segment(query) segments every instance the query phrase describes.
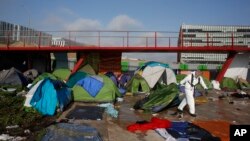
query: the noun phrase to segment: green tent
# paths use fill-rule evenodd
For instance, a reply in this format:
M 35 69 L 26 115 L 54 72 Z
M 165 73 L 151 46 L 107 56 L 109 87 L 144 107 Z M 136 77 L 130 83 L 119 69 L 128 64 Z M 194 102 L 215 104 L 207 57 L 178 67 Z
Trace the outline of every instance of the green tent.
M 55 80 L 57 79 L 54 75 L 50 73 L 45 72 L 43 73 L 36 78 L 32 83 L 32 85 L 36 84 L 37 82 L 46 78 L 49 78 Z
M 66 84 L 67 84 L 67 87 L 68 85 L 71 89 L 77 82 L 78 81 L 81 79 L 86 77 L 87 75 L 88 77 L 88 74 L 84 72 L 76 72 L 70 76 Z
M 74 101 L 92 102 L 111 102 L 115 100 L 117 96 L 118 97 L 121 96 L 121 95 L 118 89 L 110 78 L 104 75 L 97 75 L 102 78 L 103 78 L 103 86 L 99 92 L 95 97 L 93 97 L 82 87 L 76 84 L 72 89 L 73 91 L 73 97 Z
M 70 75 L 71 71 L 68 69 L 60 68 L 62 69 L 58 69 L 54 70 L 54 72 L 52 74 L 61 80 L 66 80 Z
M 181 83 L 179 82 L 184 79 L 187 75 L 185 74 L 177 74 L 176 77 L 177 83 Z
M 241 78 L 239 78 L 238 81 L 238 87 L 242 90 L 249 90 L 250 88 L 250 83 L 248 83 L 248 81 Z
M 92 66 L 88 64 L 86 64 L 84 65 L 78 69 L 78 71 L 87 73 L 88 74 L 92 75 L 96 75 L 96 73 Z
M 171 83 L 171 84 L 155 91 L 149 95 L 148 100 L 147 102 L 143 104 L 141 108 L 147 111 L 157 112 L 163 109 L 169 105 L 178 95 L 179 91 L 177 85 L 175 83 Z
M 234 90 L 238 89 L 236 81 L 234 79 L 226 77 L 224 77 L 220 84 L 221 89 Z
M 126 87 L 127 91 L 130 92 L 134 93 L 143 92 L 145 93 L 150 92 L 150 88 L 147 82 L 146 81 L 141 75 L 137 74 L 135 75 L 134 75 L 128 83 Z
M 213 88 L 212 84 L 207 78 L 203 77 L 202 77 L 204 81 L 204 82 L 206 85 L 208 89 L 212 89 Z M 199 84 L 195 87 L 199 90 L 203 90 L 203 86 L 202 88 L 201 84 Z

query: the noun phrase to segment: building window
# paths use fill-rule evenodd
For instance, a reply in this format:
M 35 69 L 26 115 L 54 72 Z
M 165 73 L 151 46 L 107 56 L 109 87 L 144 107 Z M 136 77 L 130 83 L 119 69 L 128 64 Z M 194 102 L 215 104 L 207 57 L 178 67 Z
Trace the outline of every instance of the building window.
M 202 29 L 188 29 L 187 32 L 202 32 Z
M 194 34 L 184 34 L 183 37 L 196 37 L 196 35 Z
M 237 29 L 237 32 L 250 32 L 250 29 Z

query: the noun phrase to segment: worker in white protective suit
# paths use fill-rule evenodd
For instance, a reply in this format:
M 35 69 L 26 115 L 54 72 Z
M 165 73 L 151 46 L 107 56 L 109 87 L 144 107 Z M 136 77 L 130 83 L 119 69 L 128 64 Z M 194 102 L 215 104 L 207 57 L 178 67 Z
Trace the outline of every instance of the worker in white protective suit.
M 201 71 L 195 71 L 188 75 L 181 81 L 180 80 L 180 84 L 185 86 L 185 96 L 184 98 L 178 107 L 179 118 L 182 118 L 183 116 L 183 109 L 187 104 L 189 107 L 189 112 L 191 116 L 196 117 L 195 110 L 195 102 L 194 97 L 195 85 L 199 84 L 200 83 L 205 90 L 205 91 L 207 95 L 207 89 L 208 89 L 201 76 Z

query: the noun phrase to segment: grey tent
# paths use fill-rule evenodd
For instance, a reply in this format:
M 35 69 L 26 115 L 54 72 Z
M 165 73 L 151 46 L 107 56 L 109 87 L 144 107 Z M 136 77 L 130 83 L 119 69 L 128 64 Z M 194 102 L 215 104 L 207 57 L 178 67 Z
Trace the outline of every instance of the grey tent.
M 27 79 L 25 77 L 21 72 L 16 69 L 12 67 L 11 69 L 7 70 L 2 70 L 0 73 L 0 85 L 2 86 L 6 85 L 11 86 L 26 86 L 28 83 Z

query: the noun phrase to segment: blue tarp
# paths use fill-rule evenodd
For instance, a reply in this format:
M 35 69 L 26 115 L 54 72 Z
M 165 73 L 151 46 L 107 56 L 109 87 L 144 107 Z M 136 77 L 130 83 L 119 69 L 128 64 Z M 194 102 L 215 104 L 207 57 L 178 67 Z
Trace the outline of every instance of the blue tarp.
M 63 83 L 56 80 L 52 80 L 48 78 L 47 78 L 43 80 L 36 90 L 32 98 L 30 103 L 32 106 L 34 108 L 43 115 L 54 115 L 56 110 L 57 105 L 59 104 L 61 109 L 62 110 L 66 105 L 70 103 L 71 99 L 71 90 L 64 86 L 66 86 L 67 85 L 63 85 Z
M 87 77 L 86 77 L 78 81 L 77 84 L 78 85 L 82 87 L 93 97 L 95 97 L 99 92 L 103 86 L 104 84 L 102 83 L 104 82 L 100 80 L 102 79 L 100 76 L 100 79 L 96 78 L 94 78 L 98 76 L 93 77 L 89 76 Z

